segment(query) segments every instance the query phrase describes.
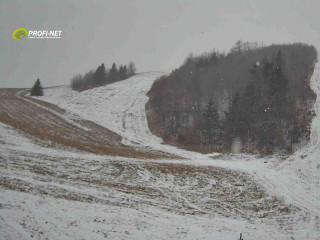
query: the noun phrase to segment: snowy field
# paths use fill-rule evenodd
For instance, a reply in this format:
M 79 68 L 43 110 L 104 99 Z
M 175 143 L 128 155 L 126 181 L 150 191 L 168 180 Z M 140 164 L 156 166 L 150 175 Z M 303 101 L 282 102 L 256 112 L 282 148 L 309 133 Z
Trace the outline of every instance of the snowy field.
M 45 97 L 40 98 L 78 115 L 82 118 L 95 122 L 117 133 L 123 137 L 123 142 L 127 144 L 138 144 L 167 152 L 190 159 L 187 164 L 203 165 L 223 167 L 247 172 L 255 177 L 257 181 L 265 186 L 266 190 L 273 194 L 281 197 L 291 204 L 297 204 L 301 207 L 307 208 L 311 211 L 318 214 L 320 213 L 320 190 L 320 179 L 320 103 L 318 98 L 314 107 L 317 115 L 312 124 L 312 131 L 311 140 L 309 146 L 299 150 L 292 156 L 285 160 L 280 159 L 276 157 L 269 159 L 267 164 L 264 163 L 265 159 L 257 159 L 251 156 L 229 155 L 218 158 L 212 159 L 215 154 L 203 154 L 192 152 L 161 144 L 162 140 L 151 133 L 148 127 L 145 111 L 145 105 L 148 100 L 147 93 L 151 87 L 154 80 L 168 72 L 153 72 L 136 75 L 127 80 L 116 83 L 95 89 L 85 91 L 81 93 L 71 90 L 69 86 L 47 89 L 45 92 Z M 320 96 L 320 86 L 319 71 L 320 63 L 318 62 L 311 80 L 312 89 Z
M 152 72 L 139 74 L 124 81 L 78 93 L 66 86 L 46 89 L 45 96 L 39 99 L 55 104 L 66 111 L 62 116 L 72 123 L 75 117 L 92 121 L 107 128 L 123 137 L 123 143 L 132 146 L 146 146 L 183 157 L 188 160 L 160 160 L 149 162 L 139 160 L 116 157 L 99 156 L 82 152 L 40 147 L 14 129 L 0 123 L 0 132 L 1 184 L 6 188 L 0 188 L 0 238 L 5 239 L 226 239 L 235 240 L 242 231 L 246 240 L 267 238 L 276 239 L 320 239 L 320 101 L 318 97 L 314 107 L 317 114 L 312 124 L 312 132 L 310 144 L 288 158 L 274 157 L 262 160 L 249 155 L 206 155 L 187 151 L 161 144 L 161 139 L 152 135 L 148 128 L 145 112 L 145 105 L 148 99 L 146 95 L 154 80 L 167 72 Z M 317 64 L 311 82 L 313 90 L 320 96 L 319 62 Z
M 309 215 L 293 206 L 287 206 L 277 199 L 264 194 L 253 181 L 244 174 L 214 168 L 210 169 L 199 167 L 176 164 L 149 163 L 142 160 L 100 156 L 73 151 L 41 147 L 35 144 L 10 127 L 0 123 L 1 136 L 0 141 L 1 158 L 0 179 L 1 186 L 0 203 L 0 238 L 5 239 L 167 239 L 234 239 L 241 232 L 249 239 L 261 238 L 266 235 L 276 236 L 276 239 L 288 239 L 283 236 L 305 234 L 300 232 L 302 226 Z M 298 222 L 300 227 L 296 228 Z

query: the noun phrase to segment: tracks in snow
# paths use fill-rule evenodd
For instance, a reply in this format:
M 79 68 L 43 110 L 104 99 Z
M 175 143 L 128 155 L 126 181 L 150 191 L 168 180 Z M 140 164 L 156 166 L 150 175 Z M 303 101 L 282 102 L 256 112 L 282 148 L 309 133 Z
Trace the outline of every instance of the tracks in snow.
M 170 158 L 169 154 L 153 151 L 151 148 L 127 146 L 121 143 L 122 138 L 117 134 L 91 121 L 85 121 L 75 114 L 69 112 L 54 105 L 35 99 L 27 97 L 22 95 L 20 89 L 0 89 L 0 122 L 10 125 L 24 132 L 35 139 L 40 139 L 45 145 L 58 145 L 98 154 L 105 154 L 115 156 L 152 159 L 157 158 Z
M 171 211 L 179 209 L 185 214 L 206 214 L 214 217 L 216 212 L 220 215 L 236 218 L 240 216 L 261 225 L 260 218 L 265 219 L 269 227 L 279 225 L 281 226 L 272 233 L 279 236 L 299 236 L 303 238 L 316 239 L 320 236 L 319 209 L 319 198 L 316 188 L 318 184 L 317 171 L 308 167 L 315 167 L 315 160 L 319 153 L 319 97 L 315 106 L 317 116 L 312 125 L 312 142 L 310 147 L 301 150 L 289 159 L 279 163 L 279 159 L 270 159 L 268 164 L 251 156 L 222 156 L 218 159 L 211 160 L 210 156 L 183 150 L 161 144 L 161 139 L 151 134 L 148 128 L 145 112 L 146 94 L 155 79 L 166 72 L 143 73 L 124 81 L 80 93 L 71 91 L 69 87 L 58 87 L 45 90 L 45 97 L 39 98 L 40 102 L 33 104 L 37 99 L 28 99 L 24 105 L 16 99 L 12 102 L 17 110 L 8 109 L 8 101 L 5 105 L 7 115 L 0 114 L 3 118 L 16 119 L 22 113 L 31 126 L 35 126 L 34 120 L 30 105 L 44 113 L 45 109 L 39 108 L 36 104 L 53 109 L 55 105 L 48 105 L 40 100 L 47 101 L 60 107 L 54 110 L 76 122 L 96 124 L 95 128 L 101 127 L 105 129 L 110 129 L 121 137 L 117 144 L 133 149 L 149 147 L 157 150 L 153 153 L 166 152 L 190 159 L 185 161 L 179 160 L 159 160 L 153 163 L 135 164 L 126 161 L 119 163 L 119 159 L 109 160 L 107 165 L 112 169 L 106 170 L 104 160 L 103 164 L 90 164 L 91 160 L 77 157 L 77 163 L 87 168 L 82 170 L 72 165 L 61 169 L 51 179 L 56 182 L 64 181 L 61 187 L 66 189 L 50 188 L 49 196 L 72 196 L 86 201 L 92 197 L 99 197 L 110 203 L 113 195 L 115 202 L 124 199 L 123 203 L 127 202 L 125 206 L 142 209 L 141 206 L 154 206 Z M 12 168 L 11 176 L 5 175 L 2 179 L 3 183 L 12 182 L 12 177 L 18 179 L 22 171 L 31 171 L 31 179 L 38 178 L 43 182 L 47 177 L 41 176 L 47 171 L 52 172 L 50 156 L 39 169 L 28 167 L 39 164 L 36 160 L 39 156 L 26 155 L 21 159 L 31 159 L 36 162 L 25 165 L 23 170 L 14 168 L 20 164 L 13 161 L 16 153 L 13 151 L 2 157 L 10 156 L 4 169 Z M 265 197 L 259 189 L 261 185 L 270 195 L 282 198 L 288 203 L 299 207 L 302 211 L 296 211 L 295 207 L 290 208 L 294 213 L 286 213 L 286 207 L 276 198 Z M 80 128 L 68 121 L 63 121 L 64 129 L 77 128 L 75 138 L 85 136 L 86 129 Z M 57 115 L 49 111 L 44 116 L 44 121 L 59 128 L 61 122 L 56 122 Z M 313 88 L 319 96 L 319 80 L 313 76 L 312 82 Z M 74 164 L 75 160 L 62 158 L 59 162 L 62 166 L 69 164 Z M 93 191 L 86 195 L 81 195 L 79 189 L 73 186 L 79 186 Z M 93 189 L 103 189 L 103 186 L 108 186 L 110 193 L 106 194 Z M 258 185 L 247 179 L 247 175 L 242 172 L 249 173 Z M 300 153 L 308 156 L 301 164 Z M 98 136 L 93 136 L 86 138 L 87 143 Z M 215 168 L 208 168 L 208 166 L 222 167 L 231 171 Z M 34 189 L 43 189 L 36 181 Z M 91 130 L 93 125 L 82 125 Z M 68 176 L 67 180 L 61 178 L 64 174 Z M 315 74 L 320 70 L 317 64 Z M 302 178 L 311 174 L 312 178 Z M 29 183 L 24 177 L 21 181 Z M 79 119 L 74 119 L 75 115 L 79 115 Z M 94 132 L 98 135 L 100 128 Z M 36 116 L 36 120 L 43 119 Z M 114 171 L 109 178 L 105 178 Z M 247 194 L 250 199 L 245 199 Z M 242 179 L 242 175 L 248 180 Z M 17 187 L 13 184 L 13 190 Z M 242 180 L 238 183 L 237 178 Z

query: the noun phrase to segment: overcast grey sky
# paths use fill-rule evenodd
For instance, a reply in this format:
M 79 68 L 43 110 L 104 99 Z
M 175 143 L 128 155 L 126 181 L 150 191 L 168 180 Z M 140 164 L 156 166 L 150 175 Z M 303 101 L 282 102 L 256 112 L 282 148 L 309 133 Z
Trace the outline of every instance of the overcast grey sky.
M 256 0 L 248 1 L 232 1 L 142 0 L 123 0 L 93 1 L 73 0 L 54 1 L 34 0 L 10 1 L 0 0 L 0 87 L 30 87 L 39 76 L 44 86 L 52 86 L 64 84 L 68 84 L 72 76 L 95 68 L 103 62 L 106 66 L 110 66 L 113 62 L 125 64 L 131 60 L 135 62 L 139 72 L 157 70 L 173 69 L 179 66 L 188 54 L 192 52 L 196 54 L 214 49 L 226 51 L 238 40 L 263 42 L 267 44 L 275 43 L 302 42 L 315 45 L 319 50 L 320 40 L 320 0 L 307 1 L 282 0 L 274 1 L 260 1 Z M 11 35 L 16 28 L 24 28 L 28 30 L 62 30 L 62 39 L 30 39 L 14 40 Z

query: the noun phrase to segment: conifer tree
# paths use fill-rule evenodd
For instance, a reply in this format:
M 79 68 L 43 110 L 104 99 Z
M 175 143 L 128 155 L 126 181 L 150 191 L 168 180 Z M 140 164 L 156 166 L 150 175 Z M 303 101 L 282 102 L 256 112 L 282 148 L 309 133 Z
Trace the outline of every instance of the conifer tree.
M 234 137 L 241 137 L 245 135 L 247 129 L 245 127 L 246 125 L 245 114 L 243 110 L 243 99 L 239 92 L 236 92 L 236 93 L 233 99 L 228 113 L 226 119 L 226 131 L 225 129 L 227 139 L 232 141 Z
M 123 68 L 124 75 L 125 77 L 123 78 L 127 78 L 128 76 L 127 71 L 127 67 L 125 64 Z
M 100 69 L 101 67 L 100 66 L 96 69 L 93 80 L 93 85 L 95 86 L 99 86 L 100 84 L 99 73 L 101 70 Z
M 285 111 L 285 104 L 287 101 L 288 84 L 288 80 L 285 75 L 284 70 L 285 64 L 282 55 L 281 51 L 279 51 L 276 58 L 276 64 L 272 72 L 272 76 L 270 77 L 269 86 L 269 91 L 271 102 L 272 111 L 275 117 L 278 118 L 282 116 Z
M 254 131 L 255 129 L 262 119 L 263 107 L 262 99 L 262 95 L 260 90 L 257 86 L 257 85 L 254 81 L 250 81 L 252 82 L 249 82 L 244 92 L 243 97 L 243 113 L 244 111 L 243 119 L 243 124 L 244 126 L 247 130 L 247 137 L 255 139 Z
M 126 66 L 122 66 L 122 64 L 119 69 L 119 74 L 118 72 L 119 78 L 119 80 L 123 80 L 127 78 Z
M 131 76 L 135 75 L 136 71 L 135 63 L 134 62 L 130 62 L 127 69 L 128 75 Z
M 115 63 L 113 63 L 112 67 L 111 67 L 109 76 L 111 84 L 112 82 L 116 82 L 118 79 L 118 72 L 117 67 Z
M 272 69 L 269 73 L 266 83 L 267 87 L 268 109 L 266 116 L 265 132 L 264 136 L 267 140 L 264 140 L 265 144 L 269 146 L 277 146 L 281 148 L 285 146 L 286 130 L 288 127 L 288 123 L 290 124 L 287 118 L 289 114 L 288 107 L 289 109 L 288 86 L 288 80 L 285 74 L 285 62 L 281 51 L 278 51 L 278 53 L 273 55 L 272 60 Z
M 211 139 L 215 136 L 219 127 L 219 117 L 217 108 L 214 103 L 213 100 L 210 99 L 204 110 L 204 114 L 203 115 L 205 119 L 204 124 L 204 129 L 206 130 L 208 138 L 209 143 L 211 143 Z
M 97 69 L 95 72 L 93 79 L 93 82 L 94 86 L 101 86 L 106 84 L 107 82 L 107 77 L 106 70 L 104 64 L 101 64 Z
M 267 57 L 265 57 L 262 62 L 262 74 L 264 81 L 264 83 L 268 84 L 271 76 L 272 75 L 273 67 L 273 63 L 268 61 Z
M 32 96 L 43 96 L 43 88 L 41 84 L 40 79 L 38 78 L 35 83 L 31 89 L 30 94 Z
M 103 63 L 102 63 L 100 67 L 100 68 L 101 73 L 100 71 L 101 84 L 103 85 L 107 84 L 107 71 Z

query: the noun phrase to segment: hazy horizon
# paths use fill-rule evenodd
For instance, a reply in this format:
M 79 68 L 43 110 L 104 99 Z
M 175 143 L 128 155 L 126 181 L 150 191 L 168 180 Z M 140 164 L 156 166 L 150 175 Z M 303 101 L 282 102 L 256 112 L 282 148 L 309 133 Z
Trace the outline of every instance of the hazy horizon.
M 246 1 L 152 1 L 142 0 L 128 1 L 9 1 L 0 2 L 0 14 L 1 18 L 0 31 L 0 68 L 1 76 L 0 87 L 31 87 L 35 81 L 39 77 L 45 87 L 65 84 L 69 84 L 70 78 L 76 74 L 86 72 L 92 69 L 96 69 L 99 64 L 104 63 L 108 68 L 114 61 L 118 64 L 127 64 L 131 61 L 135 61 L 138 72 L 161 70 L 169 70 L 179 67 L 189 53 L 199 54 L 215 49 L 228 52 L 237 40 L 262 42 L 267 45 L 274 43 L 288 43 L 301 42 L 314 45 L 319 48 L 320 36 L 320 19 L 318 11 L 320 4 L 316 1 L 267 1 L 262 2 Z M 18 28 L 25 28 L 29 30 L 62 30 L 62 39 L 30 39 L 14 40 L 11 33 Z

